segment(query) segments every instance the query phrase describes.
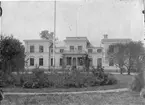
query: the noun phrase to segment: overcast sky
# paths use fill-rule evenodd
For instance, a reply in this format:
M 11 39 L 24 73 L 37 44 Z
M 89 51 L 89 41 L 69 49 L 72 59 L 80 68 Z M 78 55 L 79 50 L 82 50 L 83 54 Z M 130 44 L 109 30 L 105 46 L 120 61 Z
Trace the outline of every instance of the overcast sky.
M 57 18 L 56 31 L 56 35 L 59 39 L 64 41 L 65 37 L 76 36 L 76 25 L 77 13 L 78 11 L 78 34 L 77 36 L 86 36 L 95 46 L 99 46 L 100 45 L 100 41 L 103 37 L 103 34 L 108 34 L 109 38 L 131 38 L 134 40 L 139 40 L 143 39 L 143 19 L 142 8 L 143 8 L 139 0 L 86 0 L 82 0 L 78 1 L 57 1 L 56 7 L 57 9 L 57 15 L 56 20 Z M 3 11 L 2 24 L 2 32 L 9 35 L 9 34 L 13 34 L 14 36 L 22 41 L 26 39 L 40 39 L 39 34 L 42 30 L 46 30 L 53 31 L 54 27 L 54 14 L 53 16 L 54 8 L 54 2 L 46 1 L 41 2 L 39 1 L 30 1 L 32 2 L 20 1 L 15 2 L 9 1 L 4 1 L 6 2 L 2 2 Z

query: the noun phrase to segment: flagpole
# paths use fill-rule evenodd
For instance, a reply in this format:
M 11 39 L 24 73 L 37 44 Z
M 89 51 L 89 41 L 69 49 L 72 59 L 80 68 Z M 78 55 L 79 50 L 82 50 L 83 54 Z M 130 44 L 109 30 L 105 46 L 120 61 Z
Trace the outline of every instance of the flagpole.
M 0 33 L 1 35 L 0 36 L 2 40 L 2 12 L 1 1 L 0 2 Z
M 55 42 L 56 30 L 56 0 L 54 2 L 54 30 L 53 43 L 53 70 L 55 70 Z

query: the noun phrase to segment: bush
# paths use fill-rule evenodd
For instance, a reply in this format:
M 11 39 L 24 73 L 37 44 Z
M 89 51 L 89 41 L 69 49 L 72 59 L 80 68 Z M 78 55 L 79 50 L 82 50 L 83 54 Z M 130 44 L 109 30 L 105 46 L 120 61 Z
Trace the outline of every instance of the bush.
M 144 86 L 144 80 L 142 80 L 143 78 L 142 79 L 142 74 L 140 72 L 139 74 L 135 76 L 130 86 L 130 88 L 131 90 L 136 92 L 140 92 Z
M 93 75 L 98 79 L 95 79 L 99 81 L 97 82 L 101 82 L 97 84 L 101 85 L 112 85 L 117 83 L 117 79 L 112 75 L 114 74 L 109 74 L 108 72 L 108 74 L 104 72 L 104 68 L 103 68 L 100 66 L 98 66 L 97 69 L 93 69 L 92 71 Z
M 38 70 L 32 72 L 32 74 L 24 74 L 22 75 L 20 80 L 23 87 L 26 88 L 45 88 L 49 87 L 64 88 L 76 88 L 89 87 L 93 86 L 108 85 L 112 85 L 116 83 L 117 83 L 117 81 L 114 77 L 113 75 L 109 74 L 105 74 L 102 68 L 98 68 L 100 69 L 96 69 L 96 71 L 92 71 L 93 73 L 94 74 L 86 73 L 81 73 L 81 72 L 77 70 L 73 70 L 72 72 L 65 72 L 61 74 L 57 73 L 53 74 L 46 74 L 42 71 Z
M 14 77 L 12 76 L 14 75 L 3 73 L 5 72 L 0 72 L 0 87 L 3 87 L 10 86 L 14 85 L 15 81 Z
M 105 81 L 106 81 L 105 85 L 110 85 L 117 84 L 117 80 L 114 76 L 113 74 L 106 74 L 107 79 L 106 77 Z
M 51 83 L 48 79 L 48 75 L 44 73 L 45 72 L 38 69 L 36 69 L 36 71 L 33 70 L 32 74 L 24 74 L 21 79 L 21 84 L 23 84 L 23 87 L 26 88 L 44 88 L 52 86 L 52 81 Z

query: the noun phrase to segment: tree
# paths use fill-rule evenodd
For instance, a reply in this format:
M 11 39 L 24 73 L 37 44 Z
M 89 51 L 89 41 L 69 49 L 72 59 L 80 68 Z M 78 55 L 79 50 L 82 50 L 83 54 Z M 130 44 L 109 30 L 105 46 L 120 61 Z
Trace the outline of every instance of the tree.
M 54 33 L 52 32 L 47 31 L 49 30 L 44 30 L 40 32 L 40 36 L 42 39 L 46 39 L 52 41 L 53 42 Z M 55 38 L 55 42 L 56 41 L 59 39 Z
M 0 41 L 0 58 L 2 62 L 2 68 L 3 72 L 10 74 L 13 70 L 11 69 L 18 69 L 16 70 L 24 68 L 24 60 L 25 56 L 24 51 L 24 47 L 21 42 L 17 39 L 15 39 L 12 35 L 10 36 L 2 36 L 2 39 Z
M 142 44 L 140 41 L 132 41 L 129 43 L 123 44 L 119 44 L 119 43 L 109 46 L 108 53 L 109 58 L 113 59 L 114 62 L 116 66 L 118 66 L 120 69 L 121 74 L 122 72 L 123 67 L 124 65 L 127 69 L 128 73 L 129 76 L 131 71 L 131 70 L 135 69 L 139 71 L 140 69 L 141 71 L 141 66 L 142 64 L 140 60 L 139 59 L 140 56 L 144 54 L 145 50 L 144 52 L 143 42 Z M 114 51 L 115 48 L 117 48 L 117 51 Z
M 118 43 L 116 44 L 110 45 L 107 54 L 108 52 L 108 58 L 113 60 L 113 61 L 116 66 L 120 68 L 120 72 L 122 75 L 123 67 L 124 65 L 125 67 L 126 60 L 125 51 L 126 47 L 125 44 Z
M 87 71 L 89 71 L 90 63 L 89 55 L 87 53 L 83 58 L 83 62 L 85 66 L 85 71 L 89 72 Z
M 49 32 L 48 30 L 44 30 L 40 32 L 40 37 L 43 39 L 49 40 L 51 44 L 49 47 L 49 52 L 50 50 L 50 48 L 53 44 L 54 34 L 53 32 Z M 56 42 L 57 40 L 58 42 L 58 38 L 55 38 L 55 44 Z M 50 58 L 50 52 L 49 53 L 49 60 Z
M 140 68 L 141 66 L 141 61 L 139 59 L 141 55 L 144 55 L 145 51 L 143 45 L 144 44 L 140 41 L 133 41 L 131 42 L 126 44 L 126 53 L 125 53 L 128 60 L 128 64 L 127 62 L 126 66 L 128 70 L 128 74 L 130 74 L 131 70 L 134 69 L 138 69 L 138 71 L 142 69 Z

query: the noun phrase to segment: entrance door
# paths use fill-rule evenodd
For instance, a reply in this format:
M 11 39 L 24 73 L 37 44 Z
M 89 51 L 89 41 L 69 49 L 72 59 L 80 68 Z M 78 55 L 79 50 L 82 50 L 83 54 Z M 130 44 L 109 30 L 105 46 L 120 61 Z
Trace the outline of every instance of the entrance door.
M 73 66 L 76 66 L 76 58 L 73 58 Z

